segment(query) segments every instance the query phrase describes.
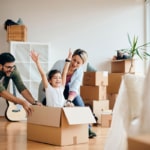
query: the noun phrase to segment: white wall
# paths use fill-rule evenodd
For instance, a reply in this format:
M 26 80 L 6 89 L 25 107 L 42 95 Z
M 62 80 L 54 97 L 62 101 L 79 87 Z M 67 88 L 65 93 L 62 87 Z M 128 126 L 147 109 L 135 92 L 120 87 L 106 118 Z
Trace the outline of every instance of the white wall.
M 127 36 L 128 32 L 131 36 L 135 35 L 139 36 L 139 43 L 143 43 L 144 39 L 144 0 L 23 0 L 0 0 L 0 48 L 1 52 L 8 51 L 8 44 L 6 41 L 6 32 L 3 27 L 4 20 L 11 19 L 16 21 L 19 17 L 23 19 L 24 23 L 28 29 L 28 41 L 33 42 L 50 42 L 52 47 L 51 55 L 51 59 L 52 63 L 61 58 L 65 58 L 69 47 L 73 49 L 80 48 L 87 50 L 89 57 L 89 62 L 99 70 L 110 70 L 110 60 L 112 56 L 116 54 L 115 50 L 128 47 L 129 46 Z

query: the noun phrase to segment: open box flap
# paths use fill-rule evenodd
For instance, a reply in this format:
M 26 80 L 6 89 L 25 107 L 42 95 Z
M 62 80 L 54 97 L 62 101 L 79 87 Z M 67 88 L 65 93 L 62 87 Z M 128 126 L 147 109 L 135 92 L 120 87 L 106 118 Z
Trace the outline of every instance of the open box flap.
M 52 107 L 40 106 L 34 105 L 32 106 L 34 110 L 31 116 L 30 115 L 27 119 L 28 124 L 29 123 L 43 125 L 47 126 L 60 127 L 60 122 L 61 112 L 61 108 Z
M 70 125 L 79 124 L 85 124 L 92 123 L 96 123 L 95 119 L 89 107 L 64 107 L 63 110 L 68 122 Z

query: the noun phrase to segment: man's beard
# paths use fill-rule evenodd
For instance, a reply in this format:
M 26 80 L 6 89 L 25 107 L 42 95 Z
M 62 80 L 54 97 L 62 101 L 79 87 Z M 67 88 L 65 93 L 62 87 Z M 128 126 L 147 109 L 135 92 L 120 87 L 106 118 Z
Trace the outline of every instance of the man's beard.
M 5 76 L 9 77 L 11 75 L 12 71 L 4 71 L 3 67 L 2 70 Z
M 5 73 L 8 78 L 11 74 L 12 72 L 12 71 L 8 71 Z

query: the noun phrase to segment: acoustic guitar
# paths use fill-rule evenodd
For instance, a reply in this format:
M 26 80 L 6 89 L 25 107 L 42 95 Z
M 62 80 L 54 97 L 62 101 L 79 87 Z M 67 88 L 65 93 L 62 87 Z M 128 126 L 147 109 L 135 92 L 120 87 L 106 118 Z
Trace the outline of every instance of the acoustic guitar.
M 12 121 L 23 121 L 27 120 L 26 113 L 26 112 L 23 107 L 22 105 L 13 103 L 14 102 L 6 101 L 7 103 L 7 107 L 5 113 L 5 118 L 6 116 L 7 120 Z M 13 89 L 13 95 L 16 96 L 16 89 L 14 83 L 12 83 Z

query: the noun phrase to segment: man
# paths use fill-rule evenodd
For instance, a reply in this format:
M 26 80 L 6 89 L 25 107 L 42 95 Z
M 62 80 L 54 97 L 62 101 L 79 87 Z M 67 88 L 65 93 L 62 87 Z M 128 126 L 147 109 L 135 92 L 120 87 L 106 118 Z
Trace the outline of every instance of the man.
M 9 101 L 16 103 L 14 104 L 19 104 L 23 106 L 23 107 L 29 116 L 32 112 L 31 105 L 29 104 L 36 105 L 34 104 L 42 105 L 36 101 L 35 100 L 29 91 L 24 84 L 17 69 L 15 65 L 15 59 L 13 55 L 9 53 L 5 52 L 0 54 L 0 96 L 4 98 Z M 19 98 L 10 93 L 7 89 L 10 80 L 11 78 L 13 82 L 17 88 L 17 89 L 20 93 L 27 101 L 26 101 L 21 98 Z

